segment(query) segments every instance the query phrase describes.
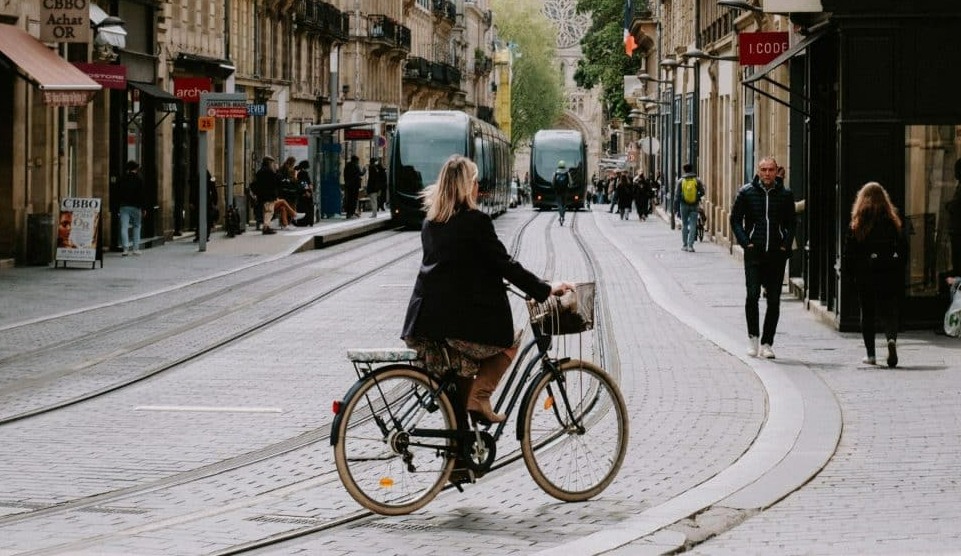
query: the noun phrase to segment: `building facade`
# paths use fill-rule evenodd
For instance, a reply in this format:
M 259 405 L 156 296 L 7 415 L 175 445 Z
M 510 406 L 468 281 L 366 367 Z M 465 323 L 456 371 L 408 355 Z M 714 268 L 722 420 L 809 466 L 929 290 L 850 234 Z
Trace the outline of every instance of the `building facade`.
M 905 220 L 911 251 L 907 267 L 903 324 L 910 327 L 931 326 L 942 317 L 945 303 L 943 276 L 961 271 L 953 260 L 952 229 L 960 229 L 946 203 L 956 193 L 961 169 L 956 163 L 961 156 L 961 110 L 953 96 L 955 75 L 942 69 L 955 66 L 959 53 L 949 46 L 951 31 L 961 23 L 961 8 L 949 1 L 929 0 L 913 4 L 830 0 L 765 0 L 722 5 L 712 0 L 662 0 L 651 5 L 659 30 L 653 40 L 658 72 L 649 72 L 661 101 L 649 103 L 660 122 L 656 130 L 663 146 L 659 166 L 667 182 L 672 184 L 682 163 L 691 162 L 708 186 L 709 235 L 718 243 L 734 246 L 727 220 L 737 188 L 752 178 L 759 158 L 773 155 L 786 170 L 786 182 L 799 202 L 797 245 L 789 266 L 791 288 L 811 308 L 840 330 L 857 330 L 859 315 L 852 275 L 844 273 L 843 245 L 855 193 L 866 181 L 879 181 L 887 188 Z M 754 32 L 779 33 L 788 39 L 769 61 L 753 65 L 740 58 L 742 42 L 755 40 Z M 639 20 L 633 28 L 639 43 L 644 36 Z
M 14 116 L 0 124 L 0 241 L 0 262 L 46 264 L 52 259 L 53 220 L 59 199 L 73 195 L 103 199 L 102 243 L 107 249 L 119 246 L 114 187 L 127 160 L 139 161 L 147 187 L 148 214 L 141 234 L 148 247 L 197 227 L 198 194 L 205 170 L 213 176 L 220 207 L 233 202 L 244 210 L 247 188 L 263 156 L 302 158 L 301 141 L 309 126 L 335 122 L 371 122 L 377 129 L 372 140 L 344 142 L 343 156 L 358 153 L 364 161 L 382 153 L 398 113 L 410 109 L 461 109 L 488 121 L 493 119 L 494 93 L 490 85 L 493 41 L 492 16 L 487 0 L 233 0 L 224 3 L 193 0 L 94 0 L 90 5 L 91 36 L 86 42 L 59 45 L 39 43 L 40 7 L 33 0 L 9 0 L 0 5 L 0 23 L 29 38 L 18 42 L 38 47 L 52 59 L 41 68 L 21 67 L 17 40 L 0 46 L 0 108 Z M 202 92 L 238 94 L 247 105 L 247 118 L 217 118 L 213 131 L 207 132 L 206 168 L 200 168 L 199 102 Z M 44 80 L 30 72 L 43 69 L 68 73 L 82 93 L 58 100 L 43 91 Z M 98 84 L 71 64 L 84 63 L 87 72 L 116 79 Z
M 556 55 L 558 62 L 558 69 L 562 74 L 564 91 L 566 102 L 565 110 L 553 127 L 560 129 L 571 129 L 581 132 L 587 143 L 588 159 L 587 176 L 598 173 L 599 161 L 606 155 L 604 145 L 606 122 L 598 88 L 587 90 L 578 86 L 573 79 L 577 66 L 577 62 L 583 56 L 579 42 L 590 26 L 590 18 L 588 14 L 577 14 L 575 8 L 576 0 L 543 0 L 542 11 L 553 24 L 556 30 Z M 517 148 L 514 161 L 515 174 L 523 177 L 530 165 L 530 147 Z

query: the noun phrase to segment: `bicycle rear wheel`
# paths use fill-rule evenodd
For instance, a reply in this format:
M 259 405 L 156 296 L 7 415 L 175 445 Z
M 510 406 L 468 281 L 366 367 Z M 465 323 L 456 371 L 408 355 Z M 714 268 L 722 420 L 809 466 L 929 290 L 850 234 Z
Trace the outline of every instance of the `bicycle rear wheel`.
M 533 480 L 549 495 L 567 502 L 582 501 L 592 498 L 604 490 L 614 479 L 626 454 L 629 427 L 626 406 L 618 388 L 606 372 L 594 364 L 572 359 L 561 366 L 559 380 L 551 373 L 544 373 L 531 387 L 531 396 L 522 416 L 525 426 L 521 441 L 522 455 Z
M 383 515 L 403 515 L 417 510 L 433 499 L 442 488 L 453 466 L 454 440 L 447 438 L 429 438 L 411 434 L 414 429 L 442 431 L 452 431 L 458 429 L 453 407 L 445 394 L 434 395 L 438 384 L 416 368 L 393 368 L 373 374 L 346 403 L 338 431 L 338 441 L 335 447 L 335 460 L 338 474 L 349 494 L 364 507 Z

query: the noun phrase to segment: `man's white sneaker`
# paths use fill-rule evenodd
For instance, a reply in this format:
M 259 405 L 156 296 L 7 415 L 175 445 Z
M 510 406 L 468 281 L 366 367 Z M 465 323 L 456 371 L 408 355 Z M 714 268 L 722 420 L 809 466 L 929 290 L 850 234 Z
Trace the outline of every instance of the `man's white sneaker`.
M 761 346 L 759 354 L 761 358 L 771 359 L 775 359 L 775 355 L 771 346 L 766 344 Z
M 864 364 L 871 365 L 876 365 L 876 357 L 874 356 L 865 356 L 862 360 L 863 365 Z
M 758 348 L 759 337 L 749 336 L 749 340 L 748 344 L 747 355 L 754 357 L 758 356 L 759 346 Z

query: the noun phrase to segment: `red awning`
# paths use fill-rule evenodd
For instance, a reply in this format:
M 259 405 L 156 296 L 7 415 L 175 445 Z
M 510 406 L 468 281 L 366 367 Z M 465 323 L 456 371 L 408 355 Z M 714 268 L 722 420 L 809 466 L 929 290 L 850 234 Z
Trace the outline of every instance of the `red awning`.
M 38 40 L 18 27 L 0 23 L 0 55 L 16 66 L 18 72 L 22 77 L 36 85 L 42 92 L 45 104 L 49 106 L 82 106 L 88 103 L 101 86 Z

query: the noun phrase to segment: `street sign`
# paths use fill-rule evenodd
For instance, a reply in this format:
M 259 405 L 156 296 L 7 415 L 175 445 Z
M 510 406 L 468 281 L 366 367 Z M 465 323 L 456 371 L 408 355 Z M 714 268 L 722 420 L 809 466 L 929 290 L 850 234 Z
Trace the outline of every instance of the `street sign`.
M 377 148 L 381 148 L 385 147 L 387 142 L 386 137 L 382 136 L 378 136 L 377 139 Z
M 394 107 L 382 107 L 380 111 L 379 117 L 381 121 L 391 123 L 398 122 L 399 112 L 398 108 Z
M 200 106 L 202 115 L 218 118 L 246 118 L 248 114 L 247 109 L 247 104 L 248 100 L 245 94 L 241 93 L 212 93 L 206 92 L 201 94 L 201 102 Z
M 739 38 L 739 64 L 744 65 L 764 65 L 772 61 L 789 48 L 789 32 L 756 32 L 754 33 L 740 33 Z
M 238 105 L 227 104 L 214 101 L 208 105 L 207 112 L 207 116 L 218 118 L 247 118 L 247 109 L 245 103 Z
M 201 131 L 213 131 L 215 127 L 215 118 L 211 116 L 201 116 L 198 120 L 198 129 Z
M 247 104 L 247 116 L 266 116 L 267 112 L 267 108 L 266 104 L 261 103 L 259 104 Z
M 368 129 L 359 128 L 353 129 L 344 129 L 344 139 L 350 141 L 372 140 L 374 136 L 373 129 L 367 128 Z

